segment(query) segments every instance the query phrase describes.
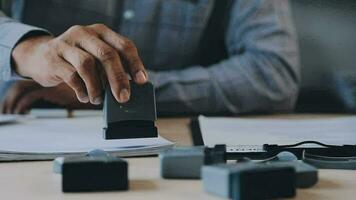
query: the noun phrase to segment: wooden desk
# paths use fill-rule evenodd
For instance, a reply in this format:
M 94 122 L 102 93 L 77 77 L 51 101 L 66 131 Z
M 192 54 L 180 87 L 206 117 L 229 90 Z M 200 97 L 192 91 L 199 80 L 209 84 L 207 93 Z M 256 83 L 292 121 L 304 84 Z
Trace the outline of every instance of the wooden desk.
M 160 178 L 159 170 L 159 161 L 157 157 L 149 158 L 132 158 L 128 159 L 129 162 L 130 190 L 125 192 L 74 193 L 70 194 L 61 192 L 61 177 L 52 173 L 52 162 L 31 162 L 9 163 L 0 163 L 0 199 L 34 199 L 38 200 L 63 199 L 76 199 L 80 200 L 101 199 L 143 199 L 147 200 L 152 199 L 156 200 L 159 199 L 221 199 L 205 193 L 199 180 L 165 180 Z M 356 199 L 356 171 L 332 170 L 320 170 L 319 175 L 320 180 L 316 186 L 311 189 L 298 190 L 297 199 Z M 158 126 L 161 134 L 168 139 L 175 141 L 180 145 L 191 145 L 191 141 L 188 126 L 189 119 L 162 119 L 158 121 Z

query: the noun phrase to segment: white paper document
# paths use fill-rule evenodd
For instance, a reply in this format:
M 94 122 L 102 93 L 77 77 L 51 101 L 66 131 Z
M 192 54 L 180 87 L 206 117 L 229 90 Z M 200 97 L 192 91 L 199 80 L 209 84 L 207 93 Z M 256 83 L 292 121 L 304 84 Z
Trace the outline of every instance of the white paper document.
M 46 160 L 56 158 L 54 157 L 65 155 L 84 154 L 93 149 L 102 149 L 118 156 L 129 156 L 157 154 L 162 149 L 169 148 L 174 144 L 160 137 L 156 138 L 128 139 L 118 140 L 104 140 L 102 134 L 102 120 L 100 116 L 84 116 L 76 118 L 56 118 L 40 119 L 30 118 L 26 120 L 22 120 L 16 124 L 0 125 L 0 160 Z
M 275 144 L 283 145 L 284 144 L 292 144 L 308 140 L 312 140 L 322 142 L 328 144 L 341 145 L 345 144 L 356 145 L 356 117 L 339 117 L 319 119 L 252 119 L 207 117 L 199 116 L 199 122 L 203 140 L 205 145 L 212 146 L 216 144 L 225 144 L 230 146 L 239 145 L 252 145 Z
M 11 123 L 16 122 L 18 120 L 18 116 L 14 115 L 1 115 L 0 113 L 0 125 Z

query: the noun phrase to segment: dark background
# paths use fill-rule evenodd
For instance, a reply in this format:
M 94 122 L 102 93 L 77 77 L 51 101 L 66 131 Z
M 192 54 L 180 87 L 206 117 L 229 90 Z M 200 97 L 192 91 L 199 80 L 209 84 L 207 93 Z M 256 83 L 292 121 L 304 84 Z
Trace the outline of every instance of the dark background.
M 343 72 L 356 74 L 356 0 L 291 0 L 294 19 L 299 37 L 299 42 L 301 55 L 302 77 L 302 81 L 300 94 L 297 105 L 297 112 L 340 112 L 344 111 L 343 104 L 335 93 L 334 88 L 333 73 L 338 72 Z

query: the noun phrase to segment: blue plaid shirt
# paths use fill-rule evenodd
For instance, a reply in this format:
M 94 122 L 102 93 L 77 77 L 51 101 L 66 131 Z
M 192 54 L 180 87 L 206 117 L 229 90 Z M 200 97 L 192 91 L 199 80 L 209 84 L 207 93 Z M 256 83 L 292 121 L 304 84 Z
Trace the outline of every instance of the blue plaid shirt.
M 55 0 L 38 0 L 34 1 L 14 0 L 1 0 L 3 4 L 3 11 L 13 18 L 8 18 L 0 10 L 0 79 L 9 80 L 15 76 L 11 69 L 11 51 L 19 40 L 28 33 L 35 31 L 47 31 L 57 36 L 74 24 L 83 24 L 104 23 L 119 33 L 133 40 L 137 46 L 144 63 L 149 72 L 149 77 L 156 87 L 157 108 L 160 113 L 202 113 L 209 114 L 217 113 L 234 114 L 252 112 L 282 112 L 292 110 L 297 96 L 299 79 L 299 69 L 297 41 L 287 0 L 226 0 L 227 4 L 217 13 L 216 8 L 221 1 L 207 0 L 80 0 L 73 1 Z

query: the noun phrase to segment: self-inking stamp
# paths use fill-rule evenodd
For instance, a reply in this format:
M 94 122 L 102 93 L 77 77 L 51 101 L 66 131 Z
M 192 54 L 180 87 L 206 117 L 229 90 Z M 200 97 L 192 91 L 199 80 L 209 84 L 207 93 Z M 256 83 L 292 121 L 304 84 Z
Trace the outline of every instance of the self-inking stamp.
M 154 88 L 152 83 L 148 82 L 142 85 L 137 84 L 130 80 L 131 93 L 130 100 L 125 103 L 119 103 L 114 97 L 109 86 L 106 90 L 104 105 L 103 109 L 104 119 L 104 125 L 103 134 L 105 139 L 120 139 L 141 138 L 158 137 L 157 129 L 155 125 L 155 121 L 157 117 L 156 113 L 156 109 Z

